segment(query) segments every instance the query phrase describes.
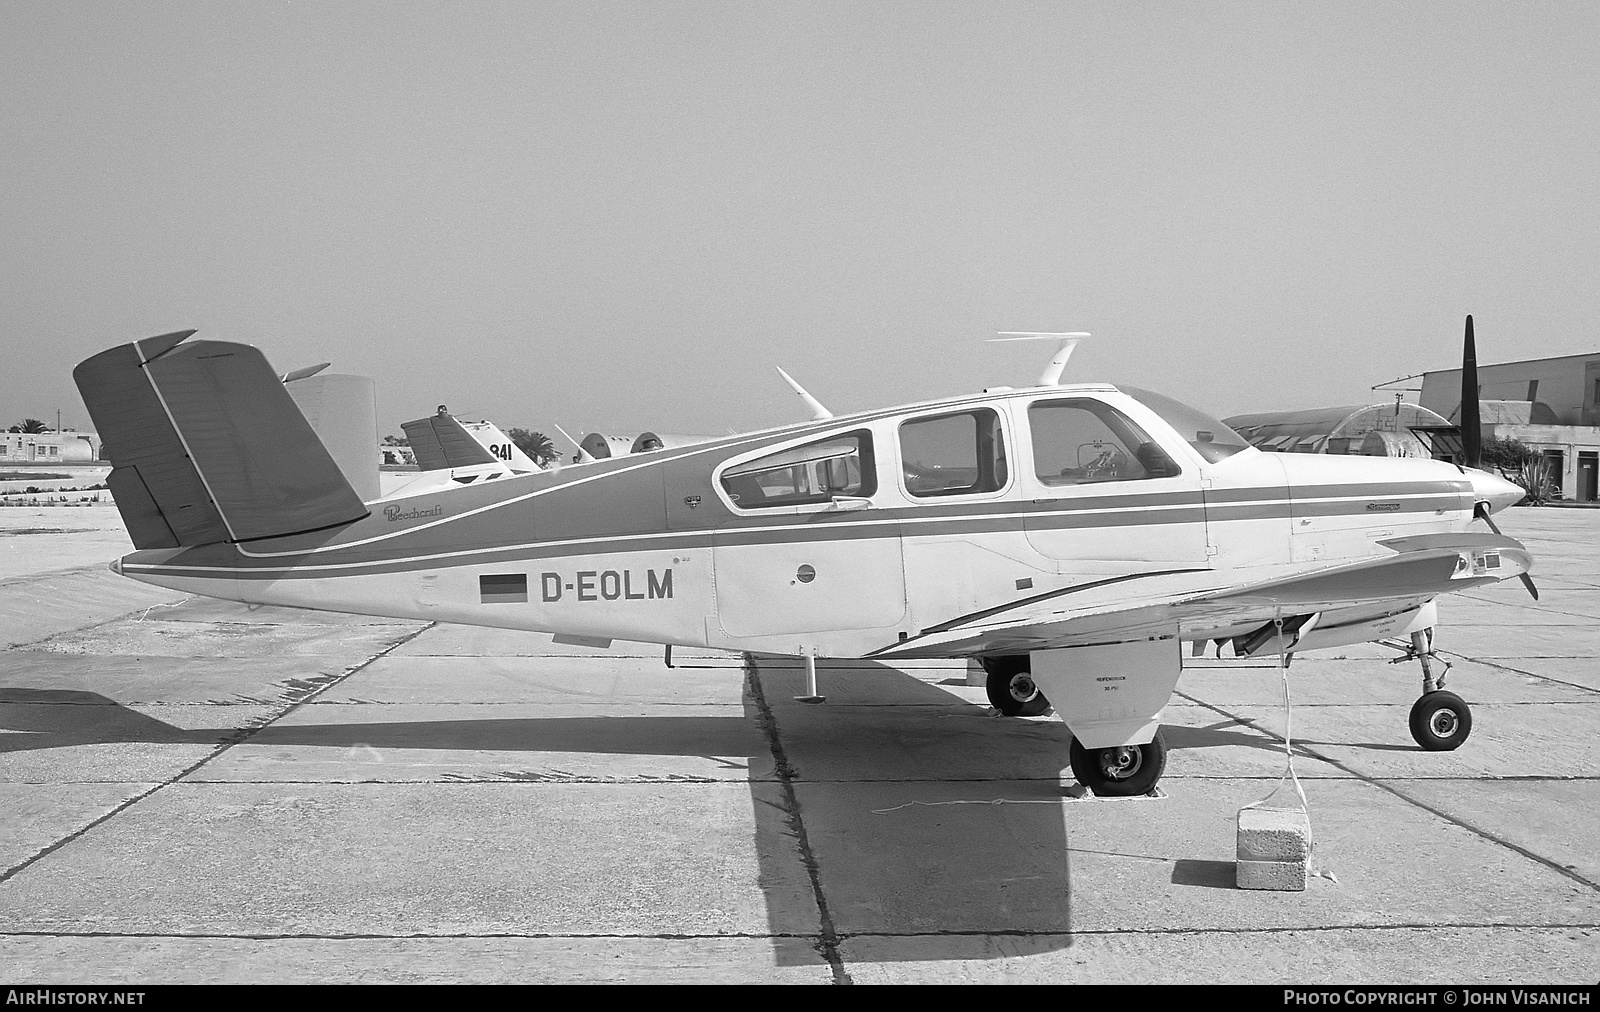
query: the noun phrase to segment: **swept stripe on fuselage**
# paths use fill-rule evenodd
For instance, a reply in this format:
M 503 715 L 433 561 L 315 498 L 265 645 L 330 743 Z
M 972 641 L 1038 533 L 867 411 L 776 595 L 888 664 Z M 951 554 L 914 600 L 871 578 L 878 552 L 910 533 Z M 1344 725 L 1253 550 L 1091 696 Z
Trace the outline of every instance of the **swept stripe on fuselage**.
M 736 510 L 715 485 L 715 472 L 726 460 L 830 433 L 846 432 L 912 413 L 994 403 L 993 395 L 967 396 L 805 423 L 680 448 L 374 502 L 370 517 L 339 529 L 252 542 L 137 553 L 124 559 L 125 571 L 202 576 L 228 574 L 244 580 L 311 579 L 621 552 L 761 544 L 779 544 L 1096 529 L 1346 515 L 1366 516 L 1373 500 L 1400 507 L 1385 517 L 1460 509 L 1466 482 L 1442 481 L 1230 488 L 1139 490 L 1137 482 L 1064 488 L 1030 499 L 1016 499 L 1018 477 L 991 498 L 881 506 L 859 511 Z M 1016 397 L 1115 392 L 1111 386 L 1089 385 L 1018 393 Z
M 694 530 L 662 530 L 616 535 L 501 543 L 467 548 L 427 527 L 399 533 L 393 538 L 327 546 L 318 555 L 296 554 L 299 564 L 286 564 L 278 554 L 266 557 L 246 555 L 225 544 L 187 550 L 169 561 L 149 566 L 130 556 L 127 570 L 192 575 L 232 574 L 241 579 L 302 579 L 434 569 L 466 564 L 496 564 L 613 552 L 685 549 L 709 545 L 788 544 L 918 536 L 964 536 L 1031 530 L 1088 530 L 1118 527 L 1287 518 L 1308 513 L 1305 500 L 1284 498 L 1279 489 L 1245 489 L 1240 501 L 1203 506 L 1198 492 L 1187 491 L 1083 497 L 1043 501 L 942 504 L 938 507 L 893 507 L 862 513 L 828 514 L 824 523 L 814 514 L 735 516 L 724 526 Z M 1381 501 L 1403 503 L 1403 515 L 1459 508 L 1460 492 L 1430 483 L 1396 495 L 1392 485 Z M 1315 516 L 1368 516 L 1369 494 L 1314 500 Z

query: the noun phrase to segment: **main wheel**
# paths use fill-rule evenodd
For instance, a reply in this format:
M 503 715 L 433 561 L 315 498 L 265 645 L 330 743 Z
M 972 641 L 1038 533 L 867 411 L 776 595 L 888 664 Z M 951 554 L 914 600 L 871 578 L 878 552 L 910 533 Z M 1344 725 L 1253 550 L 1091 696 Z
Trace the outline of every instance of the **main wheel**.
M 1410 731 L 1417 742 L 1423 749 L 1431 751 L 1447 751 L 1457 749 L 1469 736 L 1473 724 L 1469 705 L 1455 694 L 1447 691 L 1436 691 L 1422 695 L 1411 708 L 1409 721 Z
M 1147 794 L 1154 788 L 1164 771 L 1167 750 L 1159 729 L 1152 741 L 1142 745 L 1129 745 L 1098 749 L 1087 749 L 1074 737 L 1070 745 L 1069 760 L 1072 771 L 1077 780 L 1099 797 L 1126 797 Z
M 979 658 L 986 673 L 986 693 L 992 705 L 1003 714 L 1010 716 L 1037 716 L 1046 712 L 1051 704 L 1038 689 L 1031 676 L 1030 657 L 1024 654 Z

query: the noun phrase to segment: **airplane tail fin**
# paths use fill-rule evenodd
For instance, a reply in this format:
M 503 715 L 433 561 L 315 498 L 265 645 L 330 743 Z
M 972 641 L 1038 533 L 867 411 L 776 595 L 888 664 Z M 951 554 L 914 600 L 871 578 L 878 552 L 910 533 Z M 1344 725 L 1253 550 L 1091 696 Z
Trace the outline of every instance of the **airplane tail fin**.
M 498 459 L 459 422 L 441 408 L 440 413 L 425 418 L 404 422 L 402 426 L 420 469 L 426 471 L 497 463 Z
M 513 471 L 535 471 L 544 469 L 523 452 L 511 438 L 490 421 L 485 421 L 462 423 L 467 432 L 499 461 L 509 465 Z
M 170 548 L 275 537 L 332 527 L 362 519 L 369 512 L 261 352 L 247 345 L 205 340 L 184 344 L 192 329 L 138 341 L 101 352 L 77 365 L 73 375 L 114 468 L 107 480 L 136 549 Z

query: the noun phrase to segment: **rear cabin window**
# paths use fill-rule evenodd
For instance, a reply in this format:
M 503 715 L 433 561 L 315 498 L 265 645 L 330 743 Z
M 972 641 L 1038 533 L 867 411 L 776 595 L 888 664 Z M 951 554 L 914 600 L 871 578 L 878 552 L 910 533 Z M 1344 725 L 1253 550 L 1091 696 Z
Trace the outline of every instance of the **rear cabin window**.
M 900 427 L 899 435 L 903 472 L 907 491 L 913 496 L 926 497 L 983 493 L 999 490 L 1008 482 L 1008 471 L 1004 444 L 998 414 L 986 408 L 904 422 Z
M 721 482 L 723 488 L 736 507 L 742 509 L 831 503 L 835 496 L 869 497 L 877 490 L 870 433 L 863 430 L 830 437 L 731 466 L 722 473 Z
M 1035 473 L 1042 485 L 1059 486 L 1177 476 L 1182 470 L 1141 428 L 1108 405 L 1089 398 L 1034 402 L 1028 413 L 1032 436 Z

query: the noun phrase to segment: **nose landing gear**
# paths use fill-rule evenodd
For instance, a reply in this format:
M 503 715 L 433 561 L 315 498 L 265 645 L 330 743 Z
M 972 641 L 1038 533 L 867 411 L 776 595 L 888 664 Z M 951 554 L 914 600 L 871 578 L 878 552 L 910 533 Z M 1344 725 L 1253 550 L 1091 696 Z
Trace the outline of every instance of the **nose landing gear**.
M 1430 751 L 1452 751 L 1465 742 L 1472 728 L 1472 716 L 1468 704 L 1457 695 L 1443 690 L 1449 663 L 1437 657 L 1432 648 L 1432 628 L 1411 633 L 1411 646 L 1391 664 L 1415 659 L 1420 662 L 1422 670 L 1422 694 L 1410 710 L 1409 727 L 1413 738 L 1424 749 Z M 1431 663 L 1438 659 L 1445 667 L 1435 677 Z

